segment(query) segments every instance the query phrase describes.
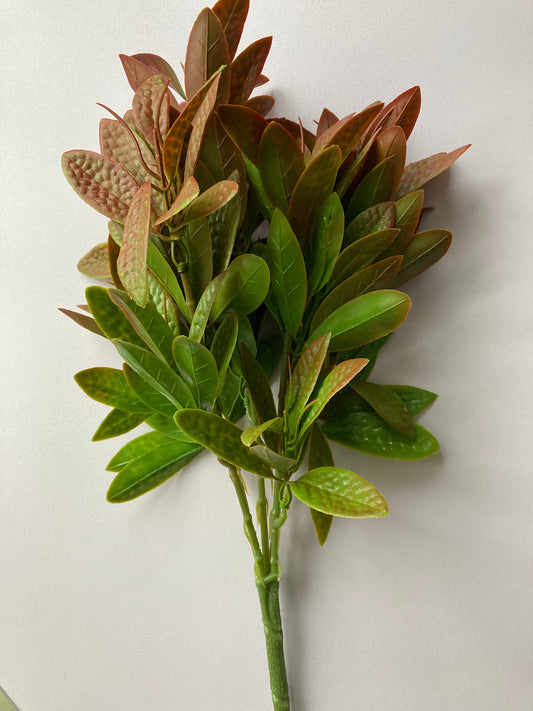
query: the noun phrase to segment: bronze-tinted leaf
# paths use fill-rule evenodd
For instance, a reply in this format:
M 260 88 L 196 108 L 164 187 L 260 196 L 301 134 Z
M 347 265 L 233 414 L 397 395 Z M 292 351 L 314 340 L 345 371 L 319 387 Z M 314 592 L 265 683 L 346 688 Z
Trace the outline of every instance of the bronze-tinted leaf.
M 380 203 L 389 200 L 392 194 L 394 173 L 391 158 L 387 158 L 380 163 L 367 174 L 358 185 L 351 199 L 347 211 L 346 216 L 348 223 L 352 220 L 360 213 L 376 203 Z
M 394 196 L 396 200 L 417 189 L 446 170 L 472 145 L 468 144 L 449 153 L 439 153 L 432 156 L 407 165 Z
M 185 62 L 185 87 L 187 96 L 190 100 L 223 65 L 226 69 L 222 72 L 218 91 L 217 103 L 227 103 L 229 98 L 230 78 L 228 67 L 230 60 L 227 41 L 221 24 L 215 13 L 206 7 L 200 14 L 194 24 L 189 37 Z
M 266 116 L 272 109 L 275 103 L 275 99 L 269 95 L 259 95 L 254 97 L 253 97 L 246 102 L 246 106 L 251 109 L 263 116 Z
M 203 144 L 206 126 L 214 108 L 220 80 L 220 75 L 218 75 L 209 89 L 197 112 L 193 122 L 193 128 L 189 139 L 186 157 L 184 175 L 184 179 L 186 179 L 194 174 Z
M 292 373 L 285 401 L 285 408 L 288 413 L 290 434 L 296 434 L 298 424 L 317 382 L 327 353 L 330 340 L 330 333 L 326 333 L 309 344 L 302 353 Z
M 146 306 L 148 297 L 147 260 L 148 239 L 151 211 L 151 186 L 148 182 L 138 190 L 133 199 L 126 217 L 122 242 L 117 264 L 118 274 L 125 289 L 139 306 Z
M 318 139 L 324 132 L 335 124 L 338 123 L 339 119 L 336 115 L 326 108 L 324 108 L 322 113 L 318 122 L 316 135 Z
M 362 397 L 383 420 L 392 427 L 407 436 L 412 437 L 416 437 L 416 430 L 410 414 L 407 408 L 398 394 L 388 386 L 366 381 L 367 382 L 354 382 L 352 386 L 358 395 Z
M 63 308 L 59 308 L 58 310 L 65 315 L 72 319 L 73 321 L 87 330 L 97 335 L 99 335 L 105 338 L 105 335 L 98 326 L 93 318 L 84 314 L 82 314 Z
M 224 180 L 217 183 L 201 194 L 191 202 L 180 225 L 185 225 L 208 216 L 225 205 L 237 194 L 239 187 L 235 181 L 228 180 Z
M 118 163 L 125 169 L 141 184 L 152 181 L 153 177 L 146 169 L 140 160 L 135 141 L 136 140 L 145 164 L 153 171 L 157 169 L 153 155 L 141 137 L 137 135 L 132 136 L 124 125 L 116 120 L 104 118 L 100 122 L 99 136 L 100 140 L 100 148 L 103 155 Z
M 255 111 L 245 106 L 233 105 L 219 106 L 218 113 L 226 132 L 231 138 L 240 151 L 251 161 L 258 166 L 259 158 L 259 147 L 262 135 L 267 127 L 268 123 L 265 118 Z
M 393 202 L 384 202 L 373 206 L 362 212 L 346 227 L 343 242 L 343 248 L 345 248 L 357 240 L 370 234 L 381 230 L 393 227 L 401 227 L 395 224 L 395 217 L 396 207 Z
M 403 284 L 421 273 L 438 261 L 445 255 L 452 241 L 452 236 L 449 231 L 440 229 L 435 229 L 418 233 L 409 244 L 403 255 L 403 264 L 394 282 L 395 287 L 399 286 Z
M 132 106 L 136 124 L 140 127 L 144 135 L 149 142 L 153 141 L 152 133 L 156 126 L 156 122 L 158 119 L 158 129 L 163 138 L 166 134 L 169 126 L 169 93 L 166 84 L 159 75 L 152 75 L 139 87 L 134 96 Z
M 388 128 L 393 126 L 397 126 L 403 129 L 406 139 L 410 136 L 419 114 L 421 102 L 420 87 L 415 86 L 399 95 L 383 109 L 382 114 L 385 115 L 389 113 L 388 117 L 381 128 Z
M 168 211 L 163 214 L 154 224 L 158 225 L 162 224 L 187 208 L 194 199 L 198 197 L 200 190 L 197 182 L 194 177 L 190 176 L 185 182 L 181 190 Z
M 103 214 L 119 222 L 124 223 L 131 202 L 139 186 L 135 180 L 121 165 L 99 154 L 90 151 L 80 150 L 71 150 L 62 155 L 62 167 L 67 180 L 80 197 L 92 207 Z
M 247 101 L 255 87 L 271 47 L 272 41 L 272 37 L 265 37 L 254 42 L 238 55 L 231 65 L 231 75 L 230 102 L 236 104 L 243 104 Z
M 234 57 L 240 40 L 248 12 L 249 6 L 249 0 L 219 0 L 214 6 L 213 11 L 220 21 L 223 30 L 226 37 L 230 59 Z
M 303 155 L 297 142 L 289 132 L 279 124 L 274 121 L 269 123 L 262 135 L 259 150 L 259 170 L 264 188 L 274 207 L 277 207 L 287 216 L 289 200 L 298 181 L 305 168 Z
M 312 160 L 302 174 L 293 191 L 289 206 L 289 221 L 300 242 L 304 255 L 311 239 L 311 228 L 320 209 L 333 190 L 338 170 L 341 163 L 341 149 L 337 146 L 333 145 L 323 151 Z
M 131 58 L 139 61 L 151 68 L 165 81 L 170 80 L 170 85 L 185 101 L 186 97 L 184 91 L 178 78 L 172 67 L 161 57 L 157 55 L 149 53 L 140 53 L 131 56 Z
M 318 137 L 312 152 L 313 157 L 329 146 L 334 145 L 338 145 L 342 152 L 342 160 L 344 161 L 360 139 L 375 116 L 379 112 L 380 106 L 376 105 L 367 108 L 361 112 L 355 115 L 351 114 L 330 127 Z
M 374 166 L 389 158 L 392 171 L 392 190 L 394 191 L 399 183 L 405 166 L 406 150 L 406 138 L 402 129 L 398 126 L 393 126 L 380 132 L 374 141 L 368 155 L 367 162 L 367 166 Z
M 92 278 L 106 279 L 111 277 L 108 255 L 108 247 L 107 242 L 95 246 L 79 261 L 77 267 L 80 272 Z
M 165 83 L 170 78 L 172 79 L 171 84 L 174 87 L 173 80 L 178 77 L 169 77 L 168 72 L 169 65 L 161 58 L 155 55 L 145 54 L 141 54 L 129 56 L 120 53 L 119 57 L 121 61 L 131 88 L 135 91 L 142 85 L 142 83 L 155 74 L 159 75 Z M 174 110 L 177 110 L 179 105 L 175 97 L 170 93 L 170 103 Z M 183 90 L 178 80 L 179 88 L 175 87 L 183 98 L 185 98 Z M 154 60 L 145 61 L 144 57 L 155 58 L 159 60 L 157 68 Z M 164 69 L 162 62 L 168 69 Z

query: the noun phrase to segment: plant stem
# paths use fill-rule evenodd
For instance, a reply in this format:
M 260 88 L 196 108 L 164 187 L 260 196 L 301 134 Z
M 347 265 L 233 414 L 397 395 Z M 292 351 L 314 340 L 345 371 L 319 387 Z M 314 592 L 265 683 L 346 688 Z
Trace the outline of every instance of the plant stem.
M 279 598 L 279 581 L 275 580 L 268 583 L 261 583 L 257 585 L 262 615 L 265 637 L 273 706 L 274 711 L 290 711 L 289 693 L 283 646 L 283 637 Z
M 245 534 L 251 546 L 255 565 L 254 567 L 255 571 L 256 581 L 262 580 L 264 575 L 264 561 L 251 514 L 246 493 L 244 489 L 239 470 L 234 466 L 230 464 L 226 464 L 230 475 L 231 480 L 234 486 L 243 516 L 243 525 Z

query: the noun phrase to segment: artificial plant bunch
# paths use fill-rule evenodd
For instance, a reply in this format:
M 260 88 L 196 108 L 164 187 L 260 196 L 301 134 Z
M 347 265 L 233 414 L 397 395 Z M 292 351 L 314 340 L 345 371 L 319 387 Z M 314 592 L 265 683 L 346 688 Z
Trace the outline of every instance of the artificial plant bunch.
M 81 312 L 62 310 L 82 326 L 112 341 L 124 361 L 123 370 L 97 366 L 76 374 L 76 381 L 88 395 L 112 408 L 92 438 L 100 440 L 124 434 L 144 423 L 150 429 L 123 446 L 106 466 L 115 475 L 106 497 L 114 503 L 132 500 L 166 481 L 204 450 L 210 450 L 227 469 L 241 508 L 245 533 L 251 547 L 265 634 L 274 710 L 290 709 L 278 593 L 281 573 L 279 551 L 280 534 L 294 497 L 309 507 L 321 546 L 326 540 L 334 517 L 379 517 L 389 513 L 383 494 L 361 476 L 335 466 L 328 439 L 381 458 L 416 459 L 432 455 L 440 448 L 434 436 L 413 421 L 437 396 L 417 387 L 378 384 L 368 380 L 380 350 L 410 312 L 410 297 L 396 289 L 444 256 L 452 237 L 446 229 L 419 230 L 424 196 L 421 186 L 450 166 L 468 146 L 406 165 L 406 143 L 420 111 L 420 88 L 410 89 L 385 106 L 381 101 L 341 119 L 325 108 L 314 133 L 288 118 L 266 118 L 275 103 L 268 95 L 251 96 L 254 89 L 269 80 L 262 74 L 272 37 L 261 38 L 236 55 L 248 9 L 248 0 L 219 0 L 212 9 L 203 9 L 193 27 L 185 56 L 183 86 L 168 62 L 151 53 L 120 57 L 134 93 L 131 110 L 100 121 L 100 154 L 80 149 L 65 153 L 61 162 L 68 181 L 85 201 L 108 218 L 108 238 L 83 257 L 78 265 L 83 274 L 109 282 L 106 286 L 88 286 Z M 279 385 L 276 398 L 270 380 L 279 365 Z M 256 496 L 256 520 L 250 512 L 253 492 Z

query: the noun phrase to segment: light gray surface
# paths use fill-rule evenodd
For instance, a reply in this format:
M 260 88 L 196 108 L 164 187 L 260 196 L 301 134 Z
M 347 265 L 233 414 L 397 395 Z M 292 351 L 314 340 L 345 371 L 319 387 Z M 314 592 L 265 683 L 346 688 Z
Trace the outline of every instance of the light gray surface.
M 442 442 L 441 454 L 420 463 L 394 463 L 336 450 L 338 461 L 374 482 L 386 494 L 392 514 L 382 521 L 336 521 L 326 548 L 317 547 L 306 511 L 295 505 L 282 541 L 285 635 L 294 711 L 528 711 L 533 707 L 531 586 L 532 494 L 531 262 L 533 254 L 531 228 L 532 9 L 529 1 L 495 2 L 336 2 L 262 3 L 254 1 L 245 40 L 274 34 L 273 51 L 266 67 L 281 115 L 300 116 L 309 126 L 325 105 L 342 115 L 380 98 L 389 100 L 415 83 L 422 86 L 423 109 L 408 149 L 413 160 L 469 142 L 475 144 L 449 173 L 428 188 L 426 204 L 436 205 L 426 224 L 452 229 L 456 239 L 446 259 L 408 289 L 415 302 L 411 315 L 381 359 L 375 380 L 419 385 L 442 394 L 422 421 Z M 76 261 L 89 247 L 105 238 L 105 221 L 74 195 L 58 169 L 61 151 L 81 147 L 97 150 L 98 100 L 124 112 L 132 98 L 116 54 L 153 51 L 179 66 L 199 3 L 110 2 L 7 3 L 2 82 L 4 86 L 3 191 L 1 282 L 2 349 L 1 354 L 0 631 L 0 682 L 23 711 L 269 710 L 267 675 L 249 554 L 232 490 L 222 470 L 206 456 L 151 495 L 124 506 L 107 505 L 105 465 L 118 447 L 117 440 L 93 445 L 89 439 L 107 409 L 87 399 L 75 385 L 71 374 L 86 367 L 119 363 L 110 345 L 73 325 L 55 309 L 83 302 L 85 279 L 75 272 Z

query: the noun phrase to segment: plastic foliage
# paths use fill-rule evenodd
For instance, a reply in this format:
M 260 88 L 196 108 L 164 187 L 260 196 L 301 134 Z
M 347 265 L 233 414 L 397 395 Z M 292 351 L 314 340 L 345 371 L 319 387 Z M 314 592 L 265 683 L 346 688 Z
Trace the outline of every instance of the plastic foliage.
M 132 107 L 123 117 L 113 111 L 100 122 L 100 153 L 76 149 L 63 154 L 62 164 L 67 180 L 79 196 L 108 219 L 106 238 L 81 259 L 78 268 L 105 285 L 89 285 L 81 312 L 62 310 L 81 326 L 111 341 L 124 361 L 122 370 L 99 366 L 77 373 L 75 380 L 88 396 L 111 408 L 92 438 L 96 441 L 121 435 L 144 423 L 144 430 L 119 450 L 106 467 L 114 476 L 106 496 L 111 503 L 127 502 L 161 485 L 207 448 L 227 470 L 242 510 L 244 530 L 251 547 L 265 635 L 274 710 L 290 709 L 279 602 L 281 532 L 293 504 L 308 506 L 320 545 L 326 542 L 334 517 L 382 517 L 389 511 L 383 494 L 360 475 L 335 466 L 329 440 L 373 456 L 412 460 L 430 456 L 440 449 L 436 438 L 414 420 L 437 396 L 419 387 L 380 384 L 369 379 L 379 352 L 410 312 L 410 298 L 398 288 L 428 269 L 447 252 L 452 235 L 445 229 L 420 230 L 425 183 L 450 167 L 468 146 L 405 165 L 406 143 L 420 111 L 420 89 L 414 86 L 386 105 L 380 101 L 340 119 L 325 108 L 313 133 L 294 120 L 267 117 L 275 104 L 271 96 L 251 94 L 268 80 L 262 73 L 272 37 L 261 38 L 236 55 L 248 8 L 248 0 L 219 0 L 212 9 L 203 9 L 193 27 L 185 55 L 183 83 L 165 60 L 151 53 L 120 57 L 133 92 Z M 257 228 L 269 224 L 268 237 L 258 238 Z M 270 382 L 279 365 L 279 389 Z M 254 494 L 257 524 L 251 514 Z

